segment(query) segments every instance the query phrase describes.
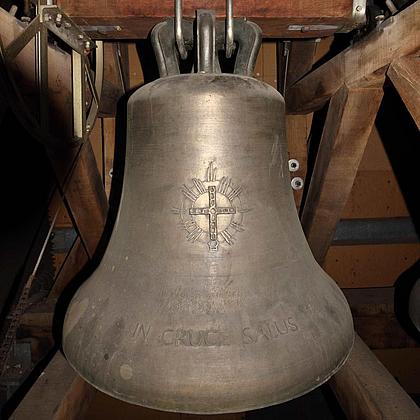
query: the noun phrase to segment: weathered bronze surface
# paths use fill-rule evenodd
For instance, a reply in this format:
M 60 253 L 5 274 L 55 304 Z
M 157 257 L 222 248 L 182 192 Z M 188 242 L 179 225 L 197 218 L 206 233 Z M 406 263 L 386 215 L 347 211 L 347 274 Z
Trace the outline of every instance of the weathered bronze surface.
M 64 324 L 64 351 L 71 365 L 90 383 L 112 396 L 137 404 L 163 410 L 197 413 L 218 413 L 250 410 L 289 400 L 307 392 L 325 382 L 346 360 L 353 343 L 353 325 L 349 308 L 341 291 L 316 263 L 305 240 L 294 205 L 288 169 L 283 97 L 271 87 L 250 77 L 224 74 L 189 74 L 162 78 L 139 89 L 129 100 L 128 137 L 123 195 L 112 237 L 100 266 L 78 291 L 71 304 Z

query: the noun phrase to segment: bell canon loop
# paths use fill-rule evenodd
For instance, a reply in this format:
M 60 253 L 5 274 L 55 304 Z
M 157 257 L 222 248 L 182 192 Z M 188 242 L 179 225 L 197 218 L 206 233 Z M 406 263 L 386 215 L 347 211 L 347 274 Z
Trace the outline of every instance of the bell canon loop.
M 221 73 L 216 53 L 225 48 L 224 26 L 215 21 L 213 12 L 198 11 L 196 41 L 191 22 L 182 21 L 182 40 L 189 52 L 193 43 L 199 45 L 196 73 L 180 74 L 176 47 L 174 21 L 169 20 L 155 26 L 152 37 L 162 77 L 138 89 L 130 98 L 128 108 L 126 158 L 123 191 L 118 215 L 109 244 L 100 265 L 74 296 L 64 321 L 63 346 L 68 361 L 83 378 L 103 392 L 131 403 L 167 411 L 209 414 L 245 411 L 287 401 L 308 392 L 328 380 L 345 362 L 352 347 L 354 336 L 352 318 L 346 299 L 334 281 L 321 269 L 312 256 L 298 219 L 291 187 L 285 131 L 285 110 L 283 97 L 270 86 L 251 77 L 261 37 L 260 29 L 252 22 L 236 19 L 230 27 L 234 35 L 236 63 L 233 75 Z

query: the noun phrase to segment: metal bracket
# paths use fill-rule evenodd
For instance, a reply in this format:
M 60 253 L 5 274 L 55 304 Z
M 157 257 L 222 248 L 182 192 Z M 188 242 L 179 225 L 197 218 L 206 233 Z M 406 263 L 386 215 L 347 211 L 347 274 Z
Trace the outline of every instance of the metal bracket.
M 252 76 L 262 39 L 261 29 L 254 23 L 245 19 L 234 19 L 233 29 L 237 52 L 234 68 L 234 74 L 246 75 Z M 177 51 L 177 45 L 174 34 L 175 32 L 175 24 L 174 19 L 169 19 L 158 24 L 153 29 L 151 35 L 151 39 L 157 61 L 160 76 L 163 77 L 173 75 L 180 74 L 179 61 L 179 55 Z M 185 47 L 187 51 L 194 49 L 194 27 L 193 22 L 186 20 L 182 20 L 182 30 Z M 216 21 L 215 26 L 215 52 L 225 50 L 226 45 L 225 24 L 223 21 Z M 216 71 L 218 71 L 219 64 L 216 56 Z
M 53 147 L 59 147 L 63 146 L 63 141 L 54 137 L 49 131 L 48 82 L 48 32 L 52 33 L 72 49 L 73 116 L 73 142 L 85 141 L 93 125 L 97 115 L 102 88 L 103 74 L 103 44 L 100 40 L 95 42 L 88 36 L 56 5 L 37 5 L 37 15 L 23 32 L 5 48 L 0 41 L 0 58 L 9 82 L 3 82 L 12 97 L 11 105 L 21 122 L 40 142 Z M 10 65 L 22 49 L 31 42 L 35 38 L 36 53 L 35 60 L 36 78 L 39 95 L 39 118 L 37 119 L 29 109 L 26 104 L 10 70 Z M 94 80 L 87 57 L 92 50 L 95 50 L 95 77 Z M 86 88 L 86 80 L 92 97 L 88 111 L 85 98 Z

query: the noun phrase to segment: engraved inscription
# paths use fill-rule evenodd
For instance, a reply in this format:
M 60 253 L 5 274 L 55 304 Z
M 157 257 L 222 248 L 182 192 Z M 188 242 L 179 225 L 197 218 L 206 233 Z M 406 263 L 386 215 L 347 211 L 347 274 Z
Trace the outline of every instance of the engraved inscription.
M 137 323 L 131 332 L 131 337 L 134 338 L 140 338 L 145 342 L 147 342 L 151 329 L 151 325 L 145 325 L 141 323 Z
M 287 317 L 289 318 L 283 320 L 277 321 L 266 321 L 258 323 L 256 326 L 252 326 L 246 327 L 242 329 L 242 340 L 244 344 L 251 344 L 259 342 L 266 342 L 274 340 L 280 338 L 285 335 L 298 331 L 299 329 L 296 323 L 292 317 Z
M 181 206 L 172 208 L 172 213 L 179 215 L 181 227 L 186 231 L 186 239 L 192 243 L 199 242 L 206 242 L 210 252 L 217 252 L 220 244 L 225 244 L 231 246 L 235 243 L 236 234 L 245 230 L 243 222 L 244 214 L 251 210 L 243 206 L 241 195 L 243 191 L 242 186 L 233 184 L 231 179 L 225 176 L 217 180 L 217 169 L 212 161 L 207 168 L 204 181 L 193 177 L 191 185 L 184 185 L 181 189 L 183 196 Z
M 180 329 L 165 329 L 161 335 L 161 344 L 168 346 L 176 346 L 199 347 L 216 347 L 225 345 L 229 345 L 228 340 L 228 336 L 220 330 L 215 329 L 195 330 L 178 328 Z
M 194 348 L 203 347 L 215 347 L 228 346 L 241 341 L 245 345 L 264 343 L 280 339 L 286 335 L 299 331 L 299 327 L 293 317 L 289 317 L 281 320 L 272 320 L 253 323 L 249 325 L 230 332 L 216 328 L 209 328 L 197 329 L 178 327 L 169 327 L 162 329 L 155 329 L 154 333 L 152 326 L 138 322 L 130 331 L 130 336 L 138 342 L 145 344 L 152 344 L 154 343 L 165 346 L 180 347 L 190 347 Z M 109 356 L 105 354 L 105 359 Z

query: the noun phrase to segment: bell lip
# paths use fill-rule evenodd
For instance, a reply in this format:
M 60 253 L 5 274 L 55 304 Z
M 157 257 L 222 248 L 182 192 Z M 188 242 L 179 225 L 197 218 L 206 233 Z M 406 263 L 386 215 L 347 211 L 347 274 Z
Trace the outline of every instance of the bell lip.
M 346 355 L 342 360 L 329 374 L 321 380 L 317 382 L 311 387 L 300 393 L 293 396 L 294 397 L 269 402 L 262 405 L 252 405 L 244 407 L 239 410 L 231 409 L 223 409 L 215 411 L 205 411 L 183 410 L 172 408 L 167 408 L 159 407 L 149 404 L 138 403 L 119 395 L 114 394 L 110 391 L 106 390 L 86 379 L 84 375 L 74 366 L 66 355 L 64 349 L 61 350 L 70 366 L 82 377 L 82 379 L 99 391 L 113 398 L 126 402 L 126 403 L 154 410 L 166 412 L 201 415 L 211 415 L 226 414 L 246 412 L 265 408 L 287 402 L 300 397 L 312 391 L 325 383 L 341 369 L 347 362 L 353 349 L 355 341 L 355 333 L 353 329 L 352 339 L 352 343 Z

